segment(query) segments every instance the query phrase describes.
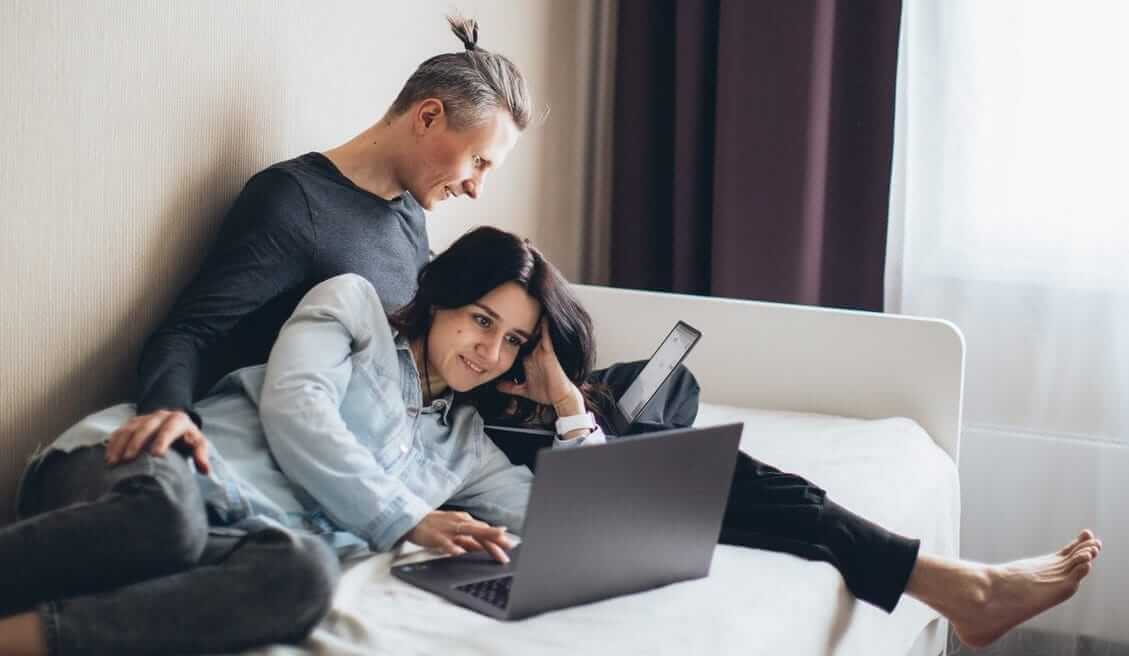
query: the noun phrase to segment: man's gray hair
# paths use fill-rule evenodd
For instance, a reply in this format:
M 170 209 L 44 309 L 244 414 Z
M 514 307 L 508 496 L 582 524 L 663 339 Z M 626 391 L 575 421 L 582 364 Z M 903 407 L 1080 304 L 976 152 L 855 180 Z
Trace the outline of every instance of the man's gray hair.
M 465 51 L 434 56 L 422 63 L 407 81 L 388 112 L 394 116 L 403 115 L 414 103 L 427 98 L 436 98 L 442 101 L 450 123 L 457 130 L 475 126 L 489 118 L 494 111 L 501 109 L 508 111 L 519 130 L 524 130 L 530 122 L 532 112 L 530 95 L 524 77 L 516 66 L 505 56 L 484 50 L 477 45 L 478 33 L 477 21 L 459 16 L 449 16 L 448 21 L 453 32 L 463 43 Z

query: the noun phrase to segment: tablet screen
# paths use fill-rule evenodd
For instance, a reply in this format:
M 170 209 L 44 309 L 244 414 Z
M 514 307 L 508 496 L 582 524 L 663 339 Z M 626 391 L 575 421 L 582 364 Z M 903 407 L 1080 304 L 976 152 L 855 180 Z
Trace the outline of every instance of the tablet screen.
M 629 421 L 634 421 L 646 405 L 700 337 L 700 332 L 680 321 L 674 328 L 642 370 L 618 401 L 618 405 L 623 417 Z

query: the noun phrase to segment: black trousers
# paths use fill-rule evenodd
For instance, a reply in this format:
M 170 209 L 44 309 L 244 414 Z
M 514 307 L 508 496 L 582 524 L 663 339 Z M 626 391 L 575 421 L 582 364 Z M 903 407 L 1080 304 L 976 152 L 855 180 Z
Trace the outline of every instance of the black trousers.
M 739 452 L 722 526 L 719 542 L 792 554 L 808 560 L 827 562 L 841 573 L 849 590 L 859 599 L 891 613 L 904 591 L 917 558 L 921 541 L 897 535 L 833 502 L 823 489 L 799 476 L 783 472 Z M 686 368 L 679 366 L 633 426 L 633 433 L 690 426 L 696 417 L 699 397 L 698 383 Z M 617 364 L 593 374 L 589 381 L 607 385 L 614 398 L 618 398 L 634 378 L 645 361 Z
M 891 613 L 905 589 L 918 555 L 920 541 L 897 535 L 833 502 L 822 488 L 796 475 L 783 472 L 739 452 L 719 539 L 719 543 L 750 547 L 792 554 L 808 560 L 827 562 L 836 568 L 843 577 L 849 590 L 859 599 Z

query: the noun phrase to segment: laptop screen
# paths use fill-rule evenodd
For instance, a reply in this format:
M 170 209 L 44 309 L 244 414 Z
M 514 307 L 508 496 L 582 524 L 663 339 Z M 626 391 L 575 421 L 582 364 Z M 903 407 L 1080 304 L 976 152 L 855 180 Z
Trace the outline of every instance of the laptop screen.
M 618 406 L 624 418 L 630 422 L 634 421 L 642 411 L 644 407 L 656 393 L 672 372 L 694 345 L 700 336 L 700 332 L 680 321 L 676 325 L 633 382 L 618 400 Z

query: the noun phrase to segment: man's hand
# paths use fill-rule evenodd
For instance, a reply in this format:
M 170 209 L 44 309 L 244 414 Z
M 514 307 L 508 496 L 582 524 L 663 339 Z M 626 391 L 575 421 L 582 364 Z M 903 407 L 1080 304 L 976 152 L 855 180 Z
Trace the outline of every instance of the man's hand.
M 421 546 L 439 550 L 450 555 L 461 555 L 469 551 L 486 551 L 499 562 L 507 564 L 510 560 L 504 549 L 511 549 L 514 544 L 505 536 L 505 527 L 492 527 L 486 523 L 475 519 L 467 512 L 434 511 L 427 514 L 405 537 L 412 542 Z
M 190 450 L 197 469 L 206 475 L 209 471 L 207 440 L 189 416 L 183 411 L 158 410 L 151 413 L 134 417 L 112 433 L 106 448 L 106 463 L 112 466 L 120 462 L 133 460 L 145 448 L 153 456 L 164 456 L 170 447 L 179 440 Z

